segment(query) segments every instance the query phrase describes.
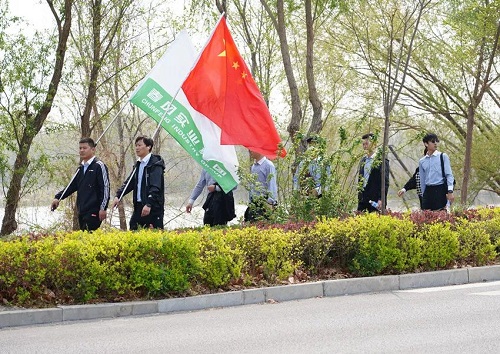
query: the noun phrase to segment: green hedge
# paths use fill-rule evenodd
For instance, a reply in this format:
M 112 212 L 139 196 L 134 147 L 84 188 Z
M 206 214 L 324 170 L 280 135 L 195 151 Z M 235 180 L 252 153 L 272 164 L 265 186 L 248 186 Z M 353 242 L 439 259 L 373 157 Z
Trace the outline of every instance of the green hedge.
M 196 293 L 231 289 L 236 286 L 242 287 L 280 284 L 296 274 L 319 276 L 324 269 L 336 269 L 351 276 L 366 276 L 435 270 L 464 266 L 482 266 L 496 261 L 500 248 L 500 208 L 479 210 L 465 215 L 444 215 L 419 213 L 382 216 L 374 213 L 341 219 L 323 219 L 311 224 L 292 227 L 253 227 L 218 229 L 203 228 L 198 230 L 170 231 L 158 231 L 144 230 L 136 232 L 109 231 L 85 232 L 39 236 L 25 236 L 0 242 L 0 300 L 12 305 L 23 306 L 50 306 L 64 304 L 130 300 L 192 295 Z

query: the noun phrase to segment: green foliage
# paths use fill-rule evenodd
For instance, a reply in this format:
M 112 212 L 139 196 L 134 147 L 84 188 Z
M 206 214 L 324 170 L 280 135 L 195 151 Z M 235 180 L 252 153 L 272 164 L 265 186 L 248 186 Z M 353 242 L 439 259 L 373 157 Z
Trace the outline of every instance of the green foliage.
M 242 251 L 237 248 L 230 235 L 224 235 L 223 230 L 212 230 L 209 228 L 204 228 L 201 232 L 201 245 L 200 258 L 202 269 L 201 274 L 201 278 L 206 284 L 210 288 L 214 289 L 228 285 L 230 281 L 236 279 L 240 276 L 244 261 L 242 255 Z
M 323 218 L 312 228 L 299 233 L 300 237 L 297 241 L 296 248 L 296 252 L 307 269 L 312 271 L 321 269 L 321 267 L 336 264 L 342 267 L 346 267 L 353 254 L 354 246 L 354 239 L 352 233 L 353 219 L 348 219 L 341 221 L 335 218 Z
M 424 241 L 423 254 L 424 252 L 424 262 L 423 266 L 427 269 L 443 268 L 452 264 L 452 263 L 457 257 L 459 253 L 459 242 L 457 233 L 451 229 L 451 225 L 447 224 L 432 224 L 430 225 L 425 225 L 419 235 Z
M 279 229 L 270 228 L 264 232 L 255 227 L 250 227 L 240 230 L 232 230 L 231 233 L 235 233 L 234 238 L 246 259 L 244 273 L 256 276 L 262 276 L 265 281 L 272 282 L 284 279 L 293 273 L 293 270 L 300 265 L 300 262 L 295 261 L 292 256 L 293 244 L 293 233 L 285 232 Z
M 500 235 L 500 208 L 465 213 L 457 218 L 419 218 L 410 214 L 385 216 L 373 213 L 342 219 L 324 217 L 314 224 L 300 224 L 295 227 L 255 227 L 220 229 L 206 228 L 181 232 L 149 230 L 133 232 L 108 231 L 60 233 L 54 235 L 13 237 L 0 243 L 0 301 L 20 306 L 34 306 L 157 298 L 228 289 L 235 285 L 258 285 L 281 284 L 291 276 L 307 279 L 299 275 L 318 276 L 323 268 L 351 269 L 353 276 L 363 276 L 433 270 L 459 266 L 480 266 L 493 262 L 498 255 Z
M 460 247 L 459 248 L 459 258 L 466 264 L 485 264 L 494 260 L 496 256 L 495 247 L 492 243 L 487 228 L 485 228 L 484 222 L 476 223 L 462 219 L 456 227 Z
M 497 254 L 500 254 L 500 216 L 498 216 L 493 218 L 485 220 L 480 221 L 481 225 L 481 226 L 489 236 L 492 245 L 495 247 Z
M 0 295 L 18 303 L 19 294 L 11 294 L 7 297 L 4 293 L 5 289 L 20 289 L 29 286 L 32 300 L 40 297 L 49 302 L 54 300 L 46 297 L 47 293 L 54 293 L 53 297 L 69 303 L 79 303 L 93 301 L 100 299 L 111 301 L 124 297 L 152 297 L 187 290 L 194 275 L 198 274 L 200 266 L 197 237 L 193 235 L 160 234 L 144 231 L 135 233 L 125 232 L 103 233 L 98 231 L 93 234 L 77 232 L 65 235 L 61 234 L 44 238 L 35 242 L 24 238 L 0 244 L 0 264 L 4 265 L 5 272 L 0 278 Z
M 358 145 L 358 140 L 348 138 L 345 128 L 340 127 L 337 135 L 338 149 L 330 151 L 331 147 L 324 138 L 317 136 L 314 141 L 303 153 L 301 145 L 306 138 L 302 133 L 298 133 L 293 147 L 289 152 L 287 160 L 289 168 L 294 176 L 292 193 L 286 193 L 292 196 L 286 201 L 284 206 L 288 219 L 295 221 L 312 221 L 320 217 L 338 217 L 346 214 L 353 208 L 355 199 L 355 189 L 349 174 L 352 169 L 357 163 L 357 158 L 354 152 Z M 321 186 L 321 197 L 317 198 L 318 192 L 316 188 L 318 182 Z M 320 177 L 317 181 L 314 177 L 315 173 Z
M 383 273 L 391 273 L 405 271 L 412 271 L 420 262 L 421 255 L 420 253 L 421 241 L 413 237 L 414 233 L 414 225 L 408 220 L 404 219 L 400 220 L 385 216 L 380 216 L 374 213 L 360 216 L 355 218 L 357 222 L 353 224 L 355 237 L 355 241 L 357 249 L 352 262 L 352 269 L 357 273 L 364 275 L 373 275 Z

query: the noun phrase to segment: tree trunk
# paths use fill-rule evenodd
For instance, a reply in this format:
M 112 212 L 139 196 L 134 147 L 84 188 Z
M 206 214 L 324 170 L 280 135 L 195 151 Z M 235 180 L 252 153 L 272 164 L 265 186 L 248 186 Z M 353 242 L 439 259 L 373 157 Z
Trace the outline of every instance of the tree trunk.
M 87 96 L 83 113 L 81 120 L 81 131 L 82 137 L 90 137 L 92 130 L 90 123 L 90 118 L 96 97 L 97 89 L 97 81 L 102 61 L 101 52 L 101 24 L 102 20 L 101 11 L 101 0 L 97 0 L 93 3 L 92 12 L 93 46 L 92 45 L 93 53 L 93 58 L 89 78 L 89 83 Z
M 28 153 L 34 138 L 28 135 L 26 129 L 25 129 L 21 143 L 21 150 L 17 153 L 12 178 L 10 182 L 6 199 L 5 212 L 0 235 L 7 235 L 15 231 L 18 225 L 15 216 L 19 201 L 20 192 L 22 184 L 22 180 L 29 165 Z
M 466 141 L 464 163 L 463 178 L 460 197 L 461 197 L 461 204 L 465 206 L 467 205 L 468 184 L 469 184 L 471 164 L 472 147 L 473 139 L 473 135 L 475 111 L 474 105 L 472 101 L 468 108 L 467 127 Z
M 310 127 L 307 135 L 311 136 L 320 132 L 322 128 L 322 109 L 323 111 L 322 103 L 319 97 L 317 90 L 314 73 L 314 21 L 311 6 L 311 0 L 305 0 L 306 24 L 306 35 L 307 39 L 306 48 L 306 76 L 309 94 L 309 100 L 311 103 L 313 111 L 313 115 Z
M 277 0 L 277 19 L 273 14 L 266 0 L 261 0 L 262 4 L 271 18 L 280 39 L 280 46 L 284 68 L 290 92 L 291 100 L 292 117 L 288 126 L 287 130 L 293 140 L 295 135 L 300 129 L 302 118 L 302 111 L 300 101 L 300 95 L 293 71 L 289 47 L 286 32 L 286 28 L 284 8 L 284 0 Z
M 468 200 L 468 187 L 471 170 L 471 160 L 474 128 L 475 122 L 475 113 L 487 89 L 490 85 L 490 74 L 492 69 L 496 51 L 498 51 L 500 35 L 500 19 L 497 23 L 497 27 L 491 52 L 487 61 L 485 59 L 484 53 L 485 53 L 486 42 L 484 36 L 479 53 L 479 57 L 476 70 L 475 86 L 467 112 L 467 129 L 465 153 L 462 188 L 461 191 L 461 203 L 463 206 L 467 206 Z M 482 68 L 484 62 L 488 63 L 484 72 L 484 77 L 482 78 Z
M 51 109 L 58 87 L 61 78 L 67 46 L 67 42 L 70 32 L 72 16 L 71 11 L 73 0 L 65 0 L 64 5 L 62 19 L 59 17 L 60 11 L 55 9 L 52 1 L 46 0 L 57 23 L 58 29 L 58 42 L 55 55 L 55 59 L 54 70 L 44 102 L 32 123 L 27 125 L 19 144 L 19 148 L 14 165 L 13 176 L 8 189 L 5 212 L 0 233 L 1 236 L 9 234 L 17 229 L 17 224 L 15 217 L 19 201 L 22 181 L 29 163 L 29 154 L 34 137 L 39 133 Z

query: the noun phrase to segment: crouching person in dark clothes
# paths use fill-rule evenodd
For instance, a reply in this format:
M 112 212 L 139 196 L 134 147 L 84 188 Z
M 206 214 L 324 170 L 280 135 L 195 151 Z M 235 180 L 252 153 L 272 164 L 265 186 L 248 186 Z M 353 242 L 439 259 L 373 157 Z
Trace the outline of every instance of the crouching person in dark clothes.
M 107 215 L 106 210 L 109 202 L 110 194 L 110 186 L 107 166 L 95 156 L 95 144 L 93 139 L 89 138 L 82 138 L 79 142 L 79 154 L 82 161 L 75 176 L 65 190 L 58 192 L 51 204 L 51 209 L 55 210 L 59 205 L 60 200 L 64 199 L 76 191 L 77 193 L 77 201 L 78 215 L 80 230 L 85 231 L 93 231 L 99 228 L 103 220 L 105 220 Z
M 225 193 L 210 174 L 203 169 L 199 180 L 192 192 L 186 207 L 186 212 L 191 213 L 193 205 L 206 186 L 208 193 L 205 203 L 203 204 L 203 208 L 205 211 L 203 221 L 204 225 L 214 226 L 219 225 L 227 225 L 227 223 L 236 217 L 235 212 L 234 199 L 232 191 Z
M 129 176 L 118 190 L 114 200 L 113 207 L 116 207 L 121 200 L 119 199 L 133 190 L 133 213 L 130 220 L 130 230 L 136 230 L 139 228 L 150 228 L 163 229 L 164 205 L 164 177 L 165 163 L 161 156 L 152 154 L 153 140 L 147 137 L 140 136 L 135 139 L 135 149 L 138 160 L 134 172 Z

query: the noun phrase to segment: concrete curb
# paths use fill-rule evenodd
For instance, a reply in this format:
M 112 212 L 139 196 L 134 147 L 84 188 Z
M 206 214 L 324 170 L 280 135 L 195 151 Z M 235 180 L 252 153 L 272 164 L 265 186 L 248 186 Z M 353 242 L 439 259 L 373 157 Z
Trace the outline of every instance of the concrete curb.
M 33 309 L 6 311 L 0 311 L 0 328 L 64 322 L 68 321 L 87 320 L 162 313 L 168 313 L 199 310 L 211 308 L 247 305 L 251 304 L 264 303 L 268 301 L 287 301 L 305 299 L 316 297 L 328 297 L 410 289 L 414 288 L 433 287 L 500 280 L 500 265 L 486 267 L 466 268 L 411 274 L 382 276 L 334 280 L 253 289 L 189 297 L 151 301 L 111 303 L 88 305 L 60 306 L 48 309 Z

